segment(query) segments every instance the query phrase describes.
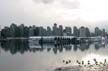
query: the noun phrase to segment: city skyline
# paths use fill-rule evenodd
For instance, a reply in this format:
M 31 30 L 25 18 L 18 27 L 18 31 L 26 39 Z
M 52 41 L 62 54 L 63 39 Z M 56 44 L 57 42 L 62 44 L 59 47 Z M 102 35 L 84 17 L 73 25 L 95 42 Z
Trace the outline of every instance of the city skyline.
M 84 37 L 96 37 L 100 36 L 103 37 L 107 37 L 108 36 L 108 32 L 103 28 L 103 29 L 98 28 L 100 27 L 95 27 L 94 30 L 96 31 L 92 32 L 90 31 L 89 27 L 85 27 L 83 26 L 79 27 L 75 26 L 71 27 L 72 26 L 67 26 L 63 28 L 63 25 L 57 25 L 59 24 L 55 23 L 54 24 L 52 27 L 48 26 L 46 27 L 48 28 L 44 28 L 44 26 L 39 26 L 33 25 L 29 26 L 23 25 L 25 24 L 18 25 L 14 23 L 12 23 L 8 28 L 7 26 L 3 28 L 0 32 L 2 38 L 15 37 L 23 37 L 38 36 L 69 36 Z
M 91 32 L 94 32 L 96 30 L 94 28 L 98 27 L 100 29 L 105 29 L 107 33 L 108 31 L 106 28 L 97 26 L 92 27 L 92 28 L 91 30 L 91 26 L 81 25 L 80 26 L 72 25 L 73 26 L 67 25 L 65 26 L 61 24 L 55 22 L 53 23 L 50 24 L 52 25 L 47 25 L 43 26 L 45 25 L 41 25 L 33 24 L 34 25 L 30 24 L 32 25 L 27 25 L 23 23 L 18 23 L 20 24 L 13 22 L 9 24 L 4 26 L 4 27 L 1 25 L 0 23 L 0 29 L 6 28 L 5 27 L 11 27 L 9 26 L 13 24 L 14 24 L 18 26 L 22 25 L 22 24 L 28 27 L 31 26 L 42 27 L 46 29 L 48 28 L 46 27 L 53 27 L 55 23 L 56 24 L 57 24 L 57 27 L 62 26 L 64 30 L 66 28 L 64 27 L 69 27 L 74 28 L 76 26 L 78 28 L 83 27 L 81 26 L 86 27 L 88 27 Z
M 0 56 L 1 54 L 0 61 L 0 71 L 101 71 L 107 71 L 108 69 L 108 8 L 108 0 L 0 0 Z

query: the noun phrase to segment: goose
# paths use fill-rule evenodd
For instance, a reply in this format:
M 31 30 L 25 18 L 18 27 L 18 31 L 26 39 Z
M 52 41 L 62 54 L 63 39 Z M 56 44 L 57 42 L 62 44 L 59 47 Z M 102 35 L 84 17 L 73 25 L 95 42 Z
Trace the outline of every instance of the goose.
M 71 60 L 69 60 L 69 63 L 71 63 Z
M 88 59 L 88 65 L 90 65 L 90 61 Z
M 107 61 L 108 60 L 104 59 L 104 63 L 107 63 Z
M 63 60 L 63 64 L 65 61 L 66 60 Z
M 84 65 L 84 61 L 82 61 L 82 65 Z
M 67 64 L 70 62 L 66 61 L 66 65 Z
M 96 65 L 98 65 L 98 63 L 96 59 L 95 58 L 93 59 Z
M 106 58 L 105 60 L 104 58 L 104 65 L 103 63 L 104 67 L 107 62 Z
M 81 63 L 77 60 L 76 62 L 79 64 L 79 67 Z

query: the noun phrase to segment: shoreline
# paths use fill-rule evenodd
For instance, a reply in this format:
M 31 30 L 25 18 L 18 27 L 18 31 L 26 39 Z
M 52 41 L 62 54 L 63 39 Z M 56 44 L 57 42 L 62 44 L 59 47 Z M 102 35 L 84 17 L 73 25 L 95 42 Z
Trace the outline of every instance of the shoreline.
M 17 37 L 15 38 L 10 38 L 0 39 L 0 43 L 1 42 L 12 40 L 28 40 L 30 38 L 26 37 L 19 37 L 21 38 Z
M 78 65 L 65 67 L 59 67 L 53 70 L 56 71 L 108 71 L 108 63 L 105 65 L 102 64 L 98 65 L 94 65 L 96 64 L 91 65 L 81 66 Z

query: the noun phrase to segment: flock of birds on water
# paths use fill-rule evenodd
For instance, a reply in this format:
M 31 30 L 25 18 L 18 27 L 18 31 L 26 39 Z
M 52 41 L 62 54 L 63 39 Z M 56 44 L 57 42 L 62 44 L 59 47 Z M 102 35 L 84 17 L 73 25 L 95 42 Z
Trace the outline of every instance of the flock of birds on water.
M 107 61 L 108 60 L 104 59 L 104 62 L 98 62 L 94 57 L 93 61 L 96 63 L 94 64 L 100 66 L 101 65 L 106 66 L 107 65 Z M 76 63 L 80 66 L 85 66 L 85 68 L 88 64 L 89 65 L 93 66 L 93 64 L 90 64 L 90 60 L 87 61 L 87 64 L 84 64 L 84 61 L 80 61 L 76 60 Z M 64 60 L 63 59 L 63 63 L 67 64 L 71 63 L 71 60 L 66 61 Z
M 79 60 L 76 60 L 76 62 L 78 64 L 78 66 L 83 68 L 89 68 L 89 70 L 81 70 L 81 71 L 108 71 L 108 68 L 107 67 L 108 67 L 107 59 L 104 59 L 104 62 L 98 62 L 95 58 L 93 60 L 94 61 L 94 64 L 92 64 L 90 63 L 90 60 L 87 61 L 87 63 L 85 63 L 84 61 L 79 61 Z M 72 61 L 71 60 L 64 60 L 62 61 L 63 63 L 68 64 L 72 63 Z M 61 71 L 62 70 L 62 68 L 57 68 L 57 71 Z M 72 70 L 72 71 L 80 71 L 80 70 Z M 92 70 L 92 68 L 96 70 Z M 98 67 L 98 68 L 95 68 L 95 67 Z M 103 68 L 100 70 L 100 68 Z M 63 71 L 65 71 L 64 69 Z M 77 68 L 76 68 L 77 69 Z M 90 69 L 91 69 L 91 70 Z M 70 70 L 69 70 L 70 71 Z

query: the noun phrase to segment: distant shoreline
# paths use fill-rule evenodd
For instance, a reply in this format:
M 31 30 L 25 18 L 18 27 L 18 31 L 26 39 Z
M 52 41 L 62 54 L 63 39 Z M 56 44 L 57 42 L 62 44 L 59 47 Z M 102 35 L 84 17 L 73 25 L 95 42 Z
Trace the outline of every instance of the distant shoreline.
M 7 38 L 3 39 L 5 38 L 1 39 L 0 38 L 0 42 L 4 41 L 13 40 L 28 40 L 28 37 L 13 37 L 15 38 L 11 37 L 13 38 Z

